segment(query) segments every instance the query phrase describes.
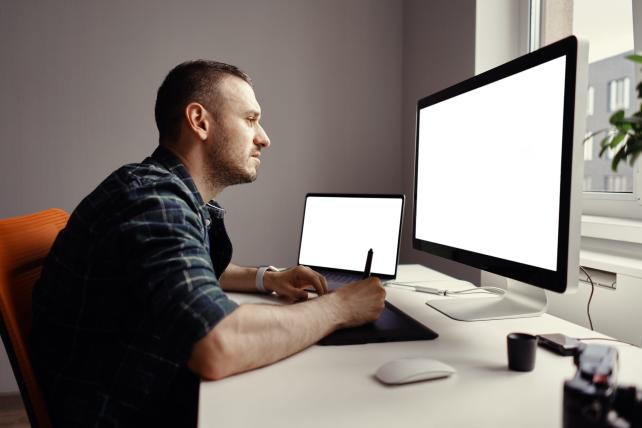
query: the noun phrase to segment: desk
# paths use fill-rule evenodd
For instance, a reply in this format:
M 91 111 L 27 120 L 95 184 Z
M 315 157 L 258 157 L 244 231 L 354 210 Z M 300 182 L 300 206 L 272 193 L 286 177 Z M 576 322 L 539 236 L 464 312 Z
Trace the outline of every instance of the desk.
M 463 322 L 452 320 L 426 305 L 425 300 L 440 297 L 393 288 L 387 288 L 387 299 L 411 316 L 439 333 L 439 339 L 428 341 L 374 344 L 333 347 L 314 346 L 273 365 L 218 381 L 201 383 L 199 405 L 199 427 L 417 427 L 561 427 L 563 381 L 572 377 L 576 371 L 571 358 L 559 356 L 538 348 L 535 370 L 526 374 L 507 370 L 506 334 L 516 331 L 538 334 L 558 332 L 577 337 L 594 337 L 602 335 L 547 314 L 540 317 L 476 322 Z M 378 367 L 389 360 L 413 356 L 429 356 L 450 364 L 458 371 L 451 378 L 390 387 L 381 384 L 372 376 Z M 591 341 L 617 347 L 620 357 L 620 383 L 642 386 L 642 350 L 625 344 Z M 418 265 L 400 265 L 397 281 L 450 279 L 442 274 Z M 242 303 L 266 301 L 262 297 L 232 294 L 232 298 Z

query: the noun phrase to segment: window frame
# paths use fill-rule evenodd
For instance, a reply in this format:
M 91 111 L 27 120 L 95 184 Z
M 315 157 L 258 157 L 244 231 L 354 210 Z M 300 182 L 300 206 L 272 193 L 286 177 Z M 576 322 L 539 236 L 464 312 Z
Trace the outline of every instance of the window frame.
M 586 192 L 582 192 L 582 214 L 609 218 L 624 218 L 642 220 L 642 159 L 639 159 L 633 167 L 633 180 L 632 193 Z M 531 42 L 528 46 L 532 49 L 540 46 L 544 35 L 541 29 L 543 16 L 541 12 L 544 0 L 531 0 L 531 12 L 536 11 L 530 18 L 529 38 Z M 634 52 L 642 52 L 642 0 L 632 0 L 634 43 Z M 636 65 L 635 76 L 636 76 L 635 85 L 642 79 L 640 67 Z M 533 32 L 541 37 L 536 40 L 530 36 Z M 642 101 L 635 98 L 636 104 Z M 568 17 L 568 19 L 572 22 L 572 17 Z

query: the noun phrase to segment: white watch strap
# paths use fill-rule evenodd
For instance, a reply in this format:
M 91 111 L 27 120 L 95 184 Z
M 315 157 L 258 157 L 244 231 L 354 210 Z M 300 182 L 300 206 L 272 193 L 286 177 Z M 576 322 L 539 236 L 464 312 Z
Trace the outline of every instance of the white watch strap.
M 262 266 L 264 267 L 259 267 L 257 271 L 255 285 L 256 289 L 260 292 L 266 293 L 269 292 L 265 289 L 263 280 L 266 271 L 278 271 L 278 269 L 272 266 Z

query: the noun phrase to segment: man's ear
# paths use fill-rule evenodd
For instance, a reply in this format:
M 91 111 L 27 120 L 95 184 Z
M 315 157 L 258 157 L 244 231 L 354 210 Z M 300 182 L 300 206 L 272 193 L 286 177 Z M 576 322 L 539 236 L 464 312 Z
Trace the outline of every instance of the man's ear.
M 185 112 L 188 128 L 197 135 L 200 140 L 203 141 L 207 139 L 210 129 L 212 125 L 210 117 L 207 112 L 207 111 L 200 103 L 192 102 L 185 107 Z

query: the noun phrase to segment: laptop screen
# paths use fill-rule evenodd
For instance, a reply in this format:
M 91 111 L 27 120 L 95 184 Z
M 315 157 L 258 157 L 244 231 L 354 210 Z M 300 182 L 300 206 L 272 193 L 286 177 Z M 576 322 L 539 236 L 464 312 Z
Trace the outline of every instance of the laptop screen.
M 306 266 L 347 271 L 363 272 L 368 250 L 373 248 L 373 257 L 371 269 L 372 274 L 384 278 L 392 278 L 396 277 L 404 200 L 404 195 L 352 195 L 330 194 L 307 194 L 305 205 L 298 263 Z

